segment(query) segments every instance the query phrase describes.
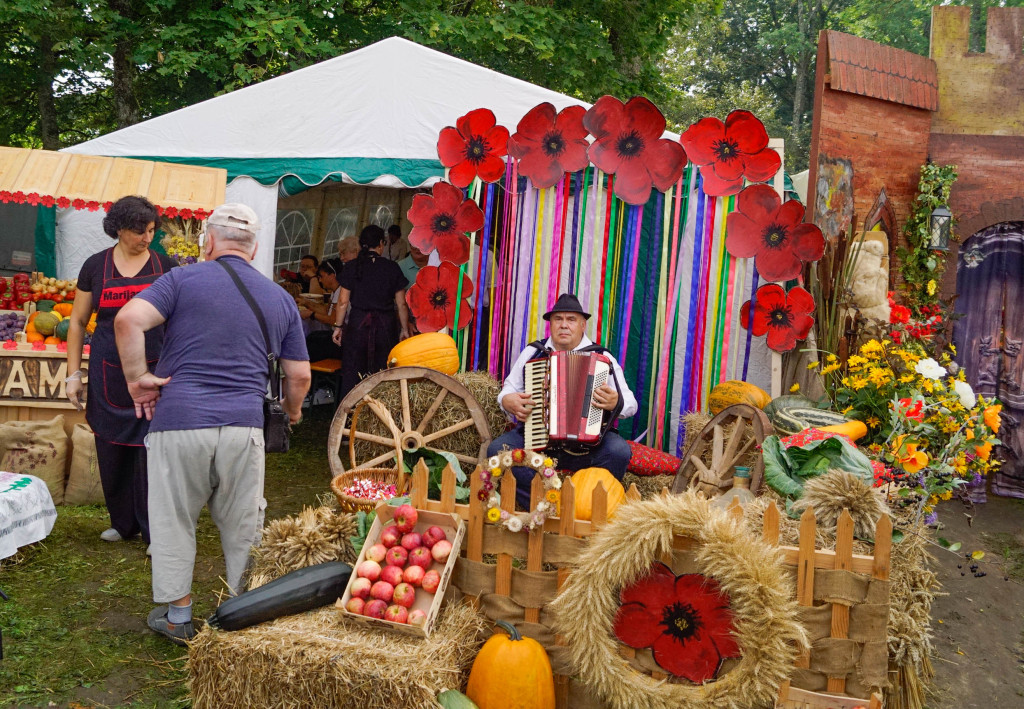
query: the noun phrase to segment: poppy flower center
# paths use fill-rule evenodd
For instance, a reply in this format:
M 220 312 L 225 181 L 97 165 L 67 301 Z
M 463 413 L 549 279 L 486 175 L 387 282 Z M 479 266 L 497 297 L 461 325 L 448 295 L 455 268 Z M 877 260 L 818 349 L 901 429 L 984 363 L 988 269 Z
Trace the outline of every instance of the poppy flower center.
M 452 215 L 442 213 L 434 216 L 432 224 L 432 230 L 436 233 L 446 233 L 452 231 L 454 224 L 454 219 Z
M 728 161 L 737 157 L 740 153 L 737 142 L 726 139 L 722 139 L 714 144 L 713 149 L 719 161 Z
M 430 295 L 430 301 L 434 308 L 439 309 L 444 309 L 448 305 L 449 299 L 449 293 L 443 288 L 439 288 Z
M 769 313 L 769 324 L 776 327 L 784 327 L 790 325 L 790 315 L 788 309 L 784 308 L 776 308 Z
M 678 601 L 665 607 L 660 625 L 665 628 L 664 633 L 673 637 L 682 644 L 697 634 L 702 625 L 701 620 L 695 610 L 690 605 Z
M 644 146 L 643 138 L 635 131 L 631 132 L 620 136 L 617 142 L 617 152 L 623 157 L 634 157 L 642 151 Z
M 552 132 L 545 136 L 542 141 L 544 148 L 544 152 L 551 157 L 556 157 L 564 151 L 565 145 L 563 136 L 557 132 Z
M 762 238 L 766 246 L 776 249 L 782 247 L 787 240 L 788 234 L 788 230 L 785 226 L 777 224 L 770 224 L 763 232 Z
M 473 162 L 481 162 L 486 155 L 487 149 L 485 140 L 480 136 L 472 136 L 467 140 L 466 149 L 466 155 L 467 159 Z

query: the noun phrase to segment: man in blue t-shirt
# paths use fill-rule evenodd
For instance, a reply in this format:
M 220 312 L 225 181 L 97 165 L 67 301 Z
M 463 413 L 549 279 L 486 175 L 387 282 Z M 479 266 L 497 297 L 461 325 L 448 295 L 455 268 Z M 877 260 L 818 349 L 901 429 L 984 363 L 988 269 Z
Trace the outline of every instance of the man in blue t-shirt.
M 115 321 L 117 345 L 137 416 L 152 419 L 147 437 L 153 594 L 157 607 L 149 614 L 148 627 L 182 645 L 194 635 L 190 595 L 195 558 L 195 527 L 204 504 L 219 530 L 225 557 L 227 582 L 233 593 L 239 592 L 250 549 L 260 536 L 266 502 L 263 497 L 264 473 L 263 403 L 268 384 L 268 349 L 258 320 L 225 266 L 236 273 L 263 314 L 272 351 L 277 354 L 285 376 L 284 406 L 293 424 L 298 422 L 311 375 L 299 313 L 288 293 L 249 265 L 256 251 L 257 216 L 247 205 L 225 203 L 215 210 L 207 222 L 204 263 L 171 270 L 123 307 Z M 149 372 L 144 349 L 144 332 L 165 323 L 164 345 L 155 372 Z

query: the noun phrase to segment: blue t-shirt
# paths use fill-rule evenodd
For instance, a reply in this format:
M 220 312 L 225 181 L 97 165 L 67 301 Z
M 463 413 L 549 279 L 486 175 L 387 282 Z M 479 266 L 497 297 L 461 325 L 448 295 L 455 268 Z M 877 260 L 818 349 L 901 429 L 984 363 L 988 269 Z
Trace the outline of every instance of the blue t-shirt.
M 172 379 L 163 387 L 149 431 L 187 430 L 224 426 L 263 427 L 263 402 L 268 384 L 268 368 L 265 344 L 257 318 L 222 265 L 211 261 L 171 270 L 137 296 L 153 305 L 166 320 L 163 346 L 155 375 Z M 227 260 L 250 292 L 263 313 L 272 347 L 281 359 L 304 361 L 308 359 L 300 318 L 294 302 L 285 290 L 261 274 L 239 256 L 220 257 Z

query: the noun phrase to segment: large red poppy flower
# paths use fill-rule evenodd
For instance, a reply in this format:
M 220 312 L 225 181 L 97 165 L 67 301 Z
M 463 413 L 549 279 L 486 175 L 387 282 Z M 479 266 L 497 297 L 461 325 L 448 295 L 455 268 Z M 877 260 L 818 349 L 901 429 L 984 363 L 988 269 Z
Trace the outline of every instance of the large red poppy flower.
M 465 198 L 459 189 L 448 183 L 440 181 L 433 186 L 431 195 L 415 194 L 407 216 L 413 227 L 409 234 L 409 243 L 427 254 L 437 249 L 440 259 L 461 265 L 469 260 L 470 242 L 465 233 L 480 230 L 484 224 L 484 216 L 478 205 L 470 199 Z
M 766 185 L 753 185 L 744 189 L 737 199 L 737 210 L 727 215 L 727 229 L 726 246 L 730 254 L 738 258 L 754 257 L 756 270 L 767 281 L 783 281 L 798 278 L 803 263 L 819 260 L 823 256 L 824 242 L 821 230 L 815 224 L 803 223 L 804 209 L 798 200 L 793 200 L 783 203 L 773 188 Z
M 460 329 L 469 324 L 472 318 L 472 311 L 470 303 L 474 288 L 470 277 L 464 274 L 461 281 L 462 285 L 461 302 L 458 294 L 460 267 L 450 262 L 444 261 L 437 267 L 427 266 L 420 269 L 415 282 L 406 293 L 407 304 L 416 321 L 416 328 L 422 332 L 435 332 L 446 327 L 454 329 L 456 312 L 458 315 L 458 324 Z
M 725 196 L 739 193 L 743 186 L 743 177 L 752 182 L 763 182 L 772 178 L 781 167 L 781 159 L 776 151 L 767 148 L 769 137 L 761 121 L 748 111 L 736 110 L 730 113 L 724 123 L 716 117 L 707 117 L 690 126 L 681 136 L 680 140 L 690 160 L 700 166 L 704 193 L 711 196 Z
M 656 563 L 649 574 L 620 591 L 620 605 L 613 627 L 616 638 L 632 648 L 651 648 L 655 662 L 666 671 L 696 683 L 702 683 L 716 676 L 722 659 L 741 656 L 733 632 L 733 617 L 728 596 L 714 579 L 700 574 L 688 574 L 677 577 L 665 564 Z
M 502 177 L 505 167 L 503 158 L 507 153 L 508 131 L 505 127 L 496 125 L 496 119 L 491 109 L 482 108 L 474 110 L 459 118 L 455 127 L 445 127 L 440 133 L 437 146 L 440 162 L 449 169 L 449 181 L 460 188 L 467 187 L 478 175 L 484 182 L 496 182 Z
M 643 97 L 634 97 L 624 105 L 618 99 L 607 95 L 601 97 L 585 115 L 582 123 L 596 139 L 588 151 L 590 161 L 604 172 L 614 174 L 614 194 L 629 204 L 645 204 L 653 186 L 663 193 L 679 180 L 686 162 L 686 155 L 681 145 L 674 141 L 661 138 L 666 126 L 665 117 L 651 101 Z
M 813 322 L 812 314 L 815 308 L 813 297 L 804 288 L 796 286 L 787 293 L 782 287 L 775 283 L 759 287 L 755 294 L 755 305 L 753 317 L 752 334 L 759 336 L 767 333 L 767 344 L 770 349 L 779 352 L 791 351 L 795 346 L 796 341 L 806 339 Z M 751 329 L 750 316 L 750 301 L 746 301 L 741 309 L 741 325 L 745 328 Z
M 518 172 L 531 180 L 535 187 L 547 188 L 556 184 L 566 172 L 574 172 L 582 169 L 588 165 L 587 149 L 589 145 L 586 139 L 587 130 L 583 125 L 583 117 L 587 111 L 581 105 L 570 106 L 556 114 L 553 104 L 545 102 L 531 109 L 518 123 L 516 132 L 508 141 L 508 153 L 520 160 Z

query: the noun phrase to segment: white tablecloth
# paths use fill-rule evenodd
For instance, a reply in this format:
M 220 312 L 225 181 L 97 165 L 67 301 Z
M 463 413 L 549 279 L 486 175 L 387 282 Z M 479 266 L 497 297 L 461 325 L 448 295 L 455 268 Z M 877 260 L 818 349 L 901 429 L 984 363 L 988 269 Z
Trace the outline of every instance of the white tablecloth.
M 46 485 L 42 480 L 34 476 L 0 471 L 0 558 L 5 558 L 14 554 L 19 548 L 42 540 L 50 533 L 56 520 L 57 514 L 52 498 Z

